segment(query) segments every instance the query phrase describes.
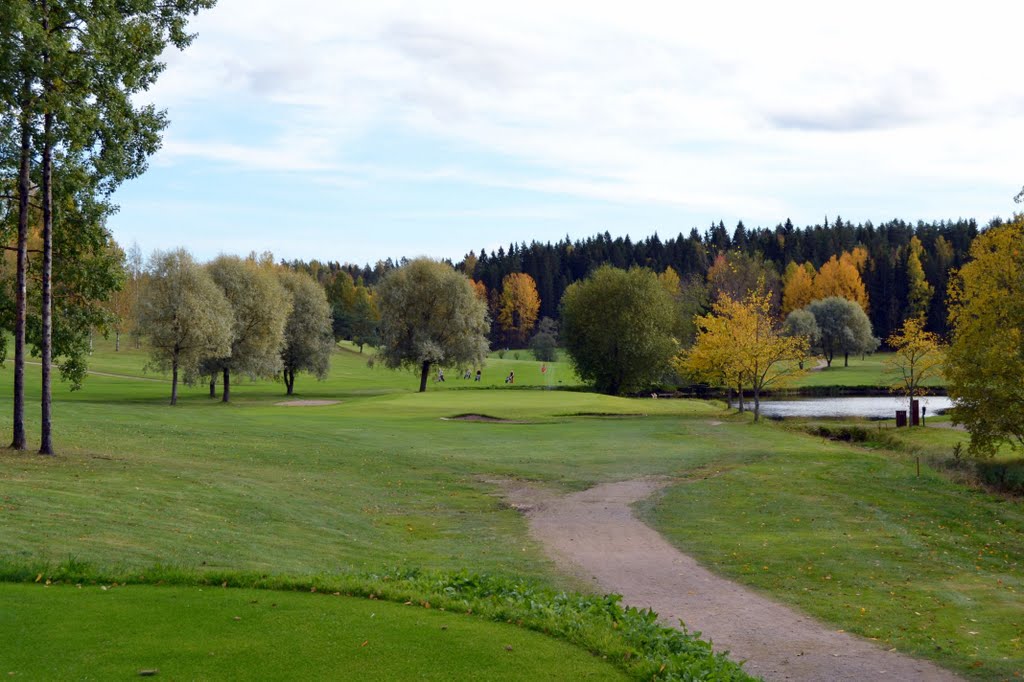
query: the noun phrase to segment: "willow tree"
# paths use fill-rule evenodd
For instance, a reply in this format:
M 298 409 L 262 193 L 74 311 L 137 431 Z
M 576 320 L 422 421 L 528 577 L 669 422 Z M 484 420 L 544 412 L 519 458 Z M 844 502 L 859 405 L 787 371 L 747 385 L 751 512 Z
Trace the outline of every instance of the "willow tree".
M 324 290 L 312 277 L 303 273 L 282 270 L 277 274 L 291 301 L 291 308 L 284 330 L 284 344 L 281 351 L 282 374 L 288 396 L 293 394 L 296 373 L 304 371 L 312 374 L 321 380 L 326 378 L 330 364 L 330 357 L 335 345 L 332 329 L 331 309 Z
M 848 364 L 848 355 L 870 352 L 877 348 L 879 341 L 873 334 L 870 321 L 862 307 L 852 300 L 837 296 L 831 296 L 811 303 L 806 310 L 814 315 L 819 331 L 818 347 L 829 368 L 836 353 L 841 353 L 844 357 L 844 366 Z
M 207 266 L 208 271 L 228 302 L 230 310 L 228 317 L 231 331 L 231 342 L 227 354 L 211 354 L 203 361 L 201 375 L 222 374 L 222 402 L 229 402 L 232 372 L 243 373 L 251 377 L 276 377 L 282 369 L 281 351 L 285 344 L 284 333 L 291 307 L 289 297 L 271 267 L 262 266 L 251 259 L 244 259 L 234 256 L 220 256 Z
M 231 346 L 231 309 L 224 295 L 205 269 L 198 265 L 186 251 L 180 250 L 153 253 L 148 266 L 146 286 L 142 289 L 137 310 L 139 328 L 149 340 L 151 359 L 149 366 L 162 371 L 171 371 L 172 381 L 170 404 L 176 406 L 178 382 L 181 375 L 193 371 L 204 357 L 228 354 Z
M 445 263 L 420 258 L 409 262 L 402 267 L 388 272 L 377 287 L 376 297 L 381 315 L 380 331 L 381 343 L 378 354 L 386 365 L 393 368 L 409 367 L 420 371 L 420 392 L 425 392 L 430 371 L 432 366 L 451 367 L 483 364 L 488 349 L 487 334 L 489 327 L 486 304 L 480 300 L 466 276 Z

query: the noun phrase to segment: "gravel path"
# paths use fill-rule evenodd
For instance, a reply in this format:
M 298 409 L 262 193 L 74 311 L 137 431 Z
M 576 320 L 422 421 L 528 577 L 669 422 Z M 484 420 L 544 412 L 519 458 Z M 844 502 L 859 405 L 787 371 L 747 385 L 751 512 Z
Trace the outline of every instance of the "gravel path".
M 655 610 L 669 626 L 681 621 L 714 642 L 716 650 L 728 650 L 735 660 L 745 660 L 745 670 L 766 680 L 826 680 L 830 681 L 905 680 L 953 681 L 959 678 L 933 664 L 887 651 L 864 639 L 835 630 L 736 583 L 713 575 L 690 557 L 682 553 L 634 516 L 630 505 L 649 496 L 669 483 L 663 480 L 643 479 L 601 485 L 582 492 L 561 496 L 516 482 L 501 482 L 507 502 L 527 515 L 532 533 L 562 569 L 595 585 L 600 591 L 621 594 L 626 604 Z

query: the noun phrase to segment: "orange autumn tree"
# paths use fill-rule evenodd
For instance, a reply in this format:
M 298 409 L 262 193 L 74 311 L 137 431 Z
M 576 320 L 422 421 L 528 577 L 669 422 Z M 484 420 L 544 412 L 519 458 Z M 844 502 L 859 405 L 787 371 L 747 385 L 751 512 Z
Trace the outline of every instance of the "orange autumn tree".
M 855 249 L 852 253 L 848 252 L 843 253 L 839 258 L 833 255 L 827 262 L 822 265 L 814 279 L 813 287 L 815 300 L 823 299 L 835 296 L 855 302 L 866 312 L 868 311 L 868 296 L 858 266 L 863 267 L 863 249 Z
M 540 300 L 534 279 L 530 275 L 523 273 L 511 273 L 503 279 L 502 290 L 498 303 L 498 323 L 512 341 L 522 344 L 526 341 L 536 322 L 540 306 Z
M 488 295 L 487 288 L 484 282 L 470 279 L 470 283 L 477 297 L 486 304 L 488 303 Z

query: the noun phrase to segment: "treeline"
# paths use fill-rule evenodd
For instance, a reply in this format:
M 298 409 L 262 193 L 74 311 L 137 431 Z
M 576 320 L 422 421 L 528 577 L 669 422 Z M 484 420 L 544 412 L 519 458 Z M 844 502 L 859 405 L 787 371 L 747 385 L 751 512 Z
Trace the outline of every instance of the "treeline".
M 627 237 L 612 238 L 607 232 L 584 240 L 514 245 L 491 253 L 469 254 L 461 266 L 472 264 L 472 277 L 491 289 L 498 287 L 507 273 L 522 272 L 534 277 L 541 301 L 540 316 L 557 317 L 559 300 L 567 287 L 604 263 L 621 268 L 644 266 L 661 273 L 671 266 L 684 282 L 695 277 L 705 280 L 718 255 L 743 254 L 752 262 L 762 262 L 781 277 L 788 263 L 811 263 L 815 268 L 860 246 L 868 253 L 861 274 L 869 299 L 868 313 L 876 334 L 884 339 L 900 327 L 908 314 L 910 241 L 916 235 L 923 246 L 921 262 L 927 281 L 935 290 L 927 315 L 927 328 L 944 336 L 948 333 L 946 290 L 950 269 L 958 268 L 966 261 L 970 246 L 980 229 L 974 219 L 911 224 L 898 219 L 875 226 L 871 222 L 855 225 L 839 218 L 825 224 L 796 229 L 790 221 L 772 228 L 746 229 L 741 221 L 731 234 L 721 222 L 702 234 L 696 230 L 663 241 L 658 235 L 634 242 Z
M 875 334 L 884 339 L 900 328 L 914 306 L 911 291 L 916 275 L 910 240 L 917 236 L 921 247 L 918 259 L 926 281 L 933 291 L 926 314 L 926 328 L 945 337 L 949 333 L 946 290 L 950 271 L 965 264 L 971 244 L 980 231 L 974 219 L 916 223 L 894 220 L 877 225 L 868 222 L 857 224 L 838 219 L 798 229 L 789 220 L 772 228 L 747 229 L 741 221 L 730 231 L 721 221 L 702 233 L 694 227 L 689 234 L 663 239 L 657 235 L 634 242 L 628 237 L 612 237 L 608 232 L 579 240 L 562 239 L 555 243 L 514 243 L 490 253 L 471 251 L 455 266 L 484 287 L 491 301 L 501 294 L 506 276 L 522 272 L 533 278 L 540 301 L 539 318 L 559 319 L 559 304 L 566 289 L 604 264 L 620 268 L 647 267 L 660 274 L 671 267 L 684 283 L 707 284 L 717 260 L 721 266 L 725 256 L 730 278 L 738 279 L 765 274 L 780 303 L 782 275 L 789 263 L 808 264 L 817 270 L 834 257 L 857 250 L 867 256 L 858 266 L 868 299 L 867 312 Z M 291 261 L 283 264 L 312 274 L 327 290 L 332 300 L 330 287 L 372 289 L 384 274 L 407 261 L 388 259 L 369 266 L 313 261 Z M 492 341 L 503 344 L 506 340 L 498 324 L 493 328 Z M 997 218 L 989 226 L 1002 224 Z

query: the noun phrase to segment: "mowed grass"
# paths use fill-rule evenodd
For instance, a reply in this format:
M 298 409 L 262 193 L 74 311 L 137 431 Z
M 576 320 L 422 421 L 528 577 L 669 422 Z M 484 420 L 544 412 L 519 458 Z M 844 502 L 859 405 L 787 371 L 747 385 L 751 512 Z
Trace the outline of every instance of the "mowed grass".
M 117 568 L 172 564 L 192 570 L 243 570 L 306 575 L 401 566 L 527 576 L 557 587 L 571 586 L 529 537 L 523 518 L 501 502 L 495 478 L 522 477 L 569 491 L 611 480 L 663 474 L 681 481 L 642 511 L 668 538 L 712 568 L 806 609 L 834 626 L 874 637 L 887 646 L 919 654 L 981 679 L 1021 674 L 1023 518 L 1021 505 L 957 485 L 930 471 L 914 479 L 912 456 L 849 447 L 725 414 L 719 404 L 679 400 L 623 399 L 524 385 L 540 362 L 492 359 L 483 373 L 494 381 L 479 390 L 460 379 L 431 384 L 426 394 L 415 393 L 416 375 L 368 367 L 365 356 L 347 350 L 337 353 L 328 382 L 299 377 L 296 397 L 340 401 L 324 407 L 281 407 L 284 386 L 270 382 L 235 384 L 232 405 L 209 400 L 205 387 L 187 388 L 177 409 L 165 406 L 169 384 L 93 375 L 82 392 L 59 391 L 56 407 L 58 459 L 6 452 L 0 456 L 0 560 L 16 564 L 74 559 Z M 93 369 L 131 371 L 127 361 L 100 348 Z M 504 386 L 498 362 L 518 362 L 516 387 Z M 471 412 L 523 423 L 464 422 L 451 418 Z M 0 390 L 10 386 L 10 369 L 0 372 Z M 3 391 L 0 408 L 9 407 L 9 391 Z
M 109 680 L 137 678 L 146 671 L 165 679 L 383 679 L 620 680 L 628 678 L 605 661 L 568 644 L 519 627 L 415 606 L 321 594 L 197 587 L 0 585 L 0 638 L 8 644 L 0 658 L 1 673 L 11 678 Z
M 886 369 L 884 363 L 893 357 L 893 353 L 880 352 L 864 356 L 850 356 L 848 366 L 844 366 L 843 356 L 837 355 L 833 360 L 831 367 L 809 372 L 793 384 L 794 388 L 836 387 L 879 388 L 886 389 L 898 378 Z M 940 378 L 932 378 L 924 383 L 930 387 L 940 387 L 945 385 L 944 380 Z M 812 358 L 810 367 L 820 358 Z

